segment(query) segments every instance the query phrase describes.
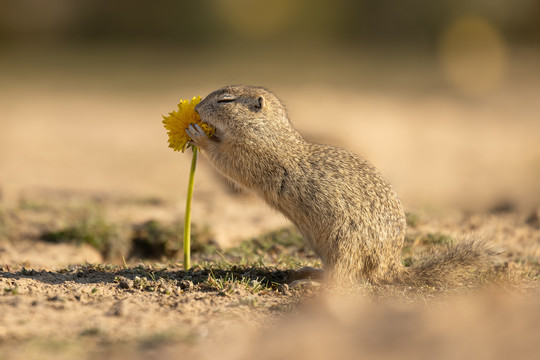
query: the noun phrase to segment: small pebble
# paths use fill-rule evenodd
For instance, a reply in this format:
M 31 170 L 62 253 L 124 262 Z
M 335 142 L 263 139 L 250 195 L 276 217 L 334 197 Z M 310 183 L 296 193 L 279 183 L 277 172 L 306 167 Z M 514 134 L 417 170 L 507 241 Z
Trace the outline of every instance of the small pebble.
M 118 287 L 121 289 L 128 289 L 132 288 L 134 282 L 129 279 L 122 277 L 118 279 Z

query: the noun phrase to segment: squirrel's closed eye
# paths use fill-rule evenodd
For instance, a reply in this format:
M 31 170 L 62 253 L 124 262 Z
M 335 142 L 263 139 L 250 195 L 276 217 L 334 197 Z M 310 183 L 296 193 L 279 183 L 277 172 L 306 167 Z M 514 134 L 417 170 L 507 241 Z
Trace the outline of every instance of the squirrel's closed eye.
M 235 96 L 228 94 L 226 94 L 217 99 L 217 103 L 225 103 L 232 102 L 237 99 L 236 98 Z

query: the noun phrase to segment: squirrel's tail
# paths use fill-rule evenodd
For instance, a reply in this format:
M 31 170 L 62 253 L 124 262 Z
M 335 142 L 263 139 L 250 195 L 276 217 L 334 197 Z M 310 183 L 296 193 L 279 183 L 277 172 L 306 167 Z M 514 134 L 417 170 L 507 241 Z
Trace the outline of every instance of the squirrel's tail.
M 446 247 L 445 249 L 437 251 L 419 260 L 411 266 L 403 268 L 397 280 L 403 284 L 417 286 L 421 285 L 438 286 L 445 284 L 455 284 L 460 281 L 472 278 L 472 270 L 485 268 L 492 264 L 495 256 L 503 251 L 488 245 L 484 239 L 471 237 L 464 240 L 455 245 Z

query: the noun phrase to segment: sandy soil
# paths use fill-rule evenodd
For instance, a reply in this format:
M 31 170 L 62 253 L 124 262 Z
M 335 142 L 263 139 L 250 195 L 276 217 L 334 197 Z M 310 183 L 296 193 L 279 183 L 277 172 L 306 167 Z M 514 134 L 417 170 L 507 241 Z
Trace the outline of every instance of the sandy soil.
M 503 212 L 465 214 L 461 212 L 447 213 L 443 216 L 419 215 L 409 230 L 408 243 L 418 254 L 435 246 L 420 239 L 426 234 L 451 234 L 458 239 L 473 231 L 478 234 L 491 234 L 490 243 L 505 250 L 493 267 L 492 274 L 476 285 L 465 284 L 443 289 L 390 286 L 380 288 L 364 287 L 347 296 L 326 284 L 290 282 L 296 266 L 274 268 L 266 259 L 266 266 L 258 265 L 238 268 L 215 265 L 212 271 L 196 269 L 187 274 L 177 262 L 158 263 L 140 260 L 124 265 L 100 265 L 100 254 L 88 248 L 65 244 L 58 245 L 26 241 L 0 243 L 0 315 L 0 354 L 6 358 L 146 358 L 153 355 L 183 358 L 187 352 L 197 359 L 220 357 L 234 359 L 259 357 L 266 358 L 323 358 L 336 355 L 349 359 L 360 356 L 398 358 L 458 358 L 467 354 L 483 359 L 504 358 L 511 355 L 532 359 L 539 349 L 537 340 L 540 335 L 538 304 L 540 265 L 540 214 Z M 256 282 L 270 279 L 276 285 L 259 290 Z M 42 257 L 28 250 L 32 244 Z M 79 265 L 83 259 L 97 263 Z M 236 282 L 227 282 L 231 276 L 236 276 Z

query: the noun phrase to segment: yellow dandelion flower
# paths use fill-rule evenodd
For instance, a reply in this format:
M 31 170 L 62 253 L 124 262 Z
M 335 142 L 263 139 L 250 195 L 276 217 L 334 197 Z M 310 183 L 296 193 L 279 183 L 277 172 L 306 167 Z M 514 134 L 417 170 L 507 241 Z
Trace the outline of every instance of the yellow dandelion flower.
M 195 106 L 201 101 L 201 96 L 193 97 L 191 101 L 187 100 L 181 100 L 178 104 L 178 110 L 172 112 L 167 116 L 163 116 L 163 123 L 169 137 L 168 139 L 169 147 L 175 150 L 184 152 L 189 145 L 188 143 L 191 139 L 187 134 L 185 130 L 189 127 L 190 124 L 196 124 L 200 125 L 204 132 L 210 137 L 215 133 L 215 128 L 212 126 L 203 122 L 202 121 L 199 115 L 195 110 Z

